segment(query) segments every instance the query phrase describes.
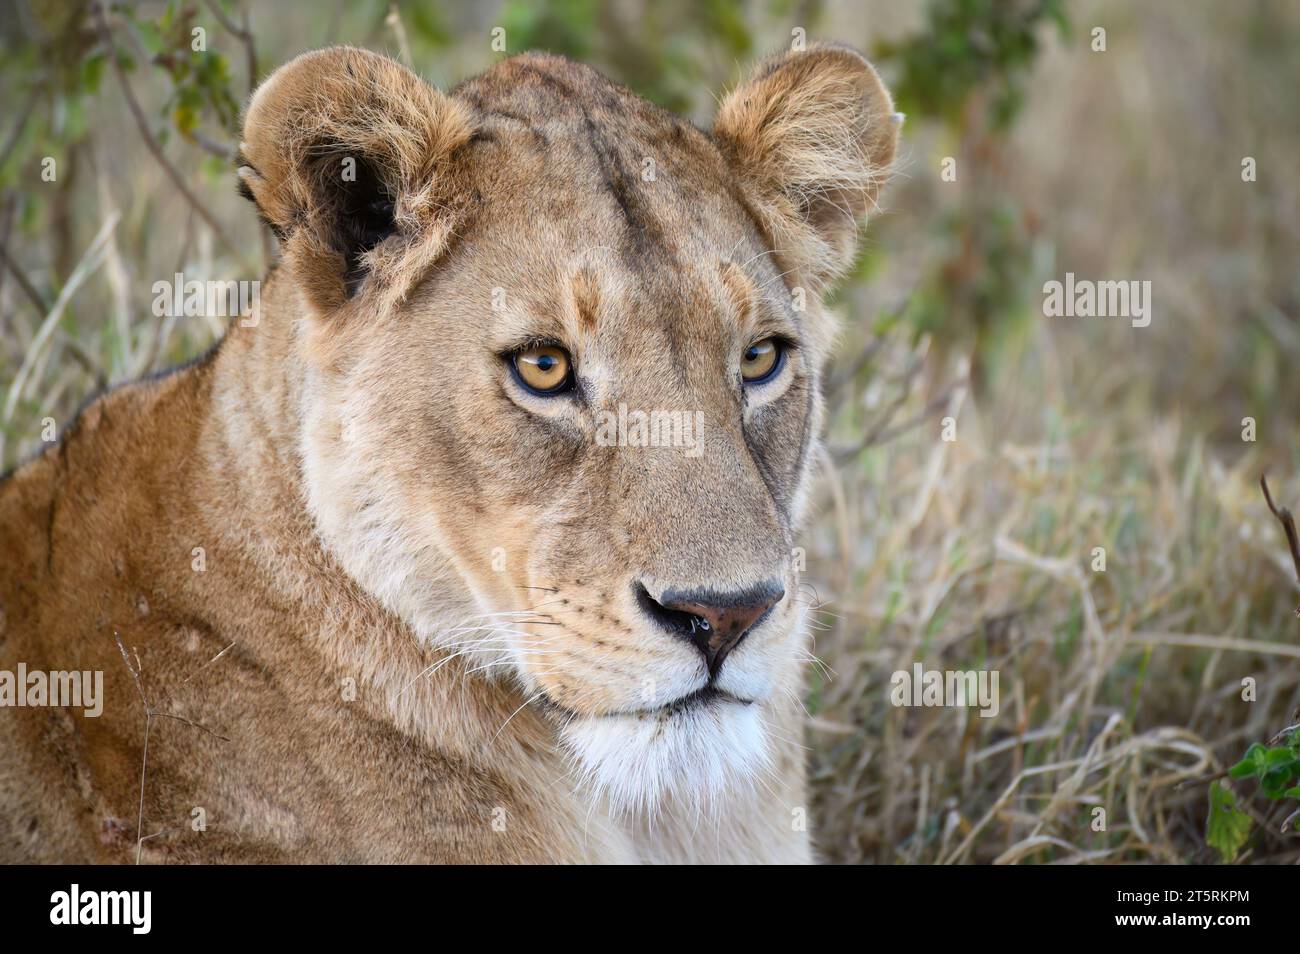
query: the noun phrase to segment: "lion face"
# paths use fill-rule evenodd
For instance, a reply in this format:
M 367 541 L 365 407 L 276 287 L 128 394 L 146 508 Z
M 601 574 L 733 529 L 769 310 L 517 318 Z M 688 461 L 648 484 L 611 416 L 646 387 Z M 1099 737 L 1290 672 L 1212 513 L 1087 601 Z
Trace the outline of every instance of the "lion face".
M 484 678 L 515 679 L 533 705 L 550 714 L 581 775 L 622 807 L 649 807 L 668 797 L 704 802 L 760 771 L 777 743 L 767 727 L 797 692 L 803 638 L 793 546 L 820 422 L 819 376 L 833 330 L 818 295 L 850 257 L 858 221 L 873 202 L 897 138 L 888 97 L 866 61 L 846 49 L 819 47 L 772 62 L 725 101 L 711 136 L 652 106 L 584 67 L 554 57 L 518 56 L 444 96 L 384 58 L 344 48 L 301 57 L 276 73 L 252 100 L 246 121 L 240 178 L 284 241 L 284 257 L 307 314 L 297 330 L 305 368 L 300 446 L 308 505 L 322 540 L 356 581 L 406 620 L 425 643 L 464 655 Z

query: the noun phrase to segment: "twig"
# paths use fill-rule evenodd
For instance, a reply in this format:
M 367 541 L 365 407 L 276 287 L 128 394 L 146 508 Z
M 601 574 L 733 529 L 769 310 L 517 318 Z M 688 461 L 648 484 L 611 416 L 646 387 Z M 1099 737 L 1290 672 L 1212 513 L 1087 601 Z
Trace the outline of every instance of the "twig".
M 42 297 L 18 264 L 8 253 L 7 248 L 0 243 L 0 258 L 18 283 L 34 306 L 43 314 L 48 314 L 48 309 Z
M 102 2 L 96 5 L 100 35 L 122 92 L 146 146 L 177 189 L 214 232 L 219 241 L 232 252 L 248 268 L 252 264 L 245 261 L 240 250 L 226 234 L 219 222 L 190 189 L 177 169 L 168 159 L 150 130 L 148 121 L 130 86 L 126 73 L 119 60 Z
M 251 28 L 248 7 L 245 3 L 241 8 L 241 25 L 237 26 L 221 9 L 219 0 L 205 0 L 206 4 L 221 26 L 243 43 L 245 48 L 248 74 L 248 85 L 250 97 L 256 88 L 260 77 L 254 36 Z M 274 253 L 271 230 L 264 225 L 259 230 L 263 270 L 270 261 Z M 205 145 L 197 139 L 200 145 Z
M 901 423 L 891 426 L 894 415 L 910 393 L 910 384 L 881 416 L 872 428 L 857 445 L 849 447 L 832 449 L 833 458 L 837 464 L 843 464 L 854 459 L 860 453 L 870 447 L 886 443 L 898 436 L 922 424 L 933 414 L 947 404 L 956 389 L 967 384 L 963 379 L 952 383 L 927 403 L 925 407 L 915 416 Z
M 1269 508 L 1272 513 L 1282 525 L 1285 533 L 1296 573 L 1296 581 L 1300 584 L 1300 534 L 1298 534 L 1295 519 L 1288 508 L 1276 506 L 1271 496 L 1265 475 L 1261 474 L 1260 485 Z
M 15 213 L 15 204 L 12 198 L 6 195 L 3 202 L 0 206 L 0 252 L 6 247 L 11 230 Z M 7 255 L 4 259 L 0 259 L 0 302 L 4 301 L 3 292 L 7 269 L 3 266 L 8 260 Z M 0 330 L 4 327 L 5 322 L 0 322 Z
M 48 313 L 49 309 L 42 296 L 14 258 L 8 254 L 7 246 L 10 230 L 16 209 L 13 197 L 9 196 L 5 201 L 3 217 L 4 221 L 3 233 L 0 237 L 0 263 L 6 266 L 24 292 L 42 316 Z
M 222 649 L 204 665 L 184 679 L 181 684 L 183 685 L 189 682 L 195 676 L 206 670 L 210 666 L 216 662 L 225 655 L 225 653 L 235 646 L 237 642 L 237 640 L 230 643 Z
M 171 828 L 162 830 L 149 835 L 145 836 L 140 839 L 141 842 L 153 839 L 165 835 L 177 832 L 183 830 L 183 826 L 176 826 Z
M 149 740 L 155 718 L 162 716 L 202 730 L 223 741 L 231 741 L 226 737 L 221 735 L 206 726 L 183 717 L 158 711 L 151 704 L 145 691 L 140 662 L 137 655 L 134 665 L 118 633 L 115 629 L 113 635 L 126 666 L 132 677 L 145 710 L 146 724 L 143 745 L 137 828 L 137 842 L 136 865 L 140 864 L 144 841 L 176 829 L 167 830 L 147 836 L 143 836 L 143 816 Z
M 100 231 L 64 286 L 54 304 L 48 312 L 39 330 L 28 348 L 22 364 L 14 378 L 5 401 L 2 420 L 7 423 L 12 419 L 16 406 L 26 387 L 28 379 L 40 356 L 45 345 L 56 329 L 58 321 L 71 298 L 103 261 L 107 244 L 120 215 L 115 211 L 101 226 Z
M 234 149 L 215 141 L 196 130 L 183 134 L 193 143 L 209 153 L 225 160 L 233 160 Z
M 165 718 L 199 729 L 212 736 L 222 741 L 229 742 L 230 738 L 221 734 L 202 724 L 171 713 L 156 712 L 155 715 Z
M 831 377 L 826 384 L 825 392 L 827 396 L 828 404 L 834 407 L 839 405 L 843 390 L 855 380 L 875 359 L 888 340 L 887 335 L 880 335 L 871 341 L 869 345 L 860 352 L 851 366 L 844 371 Z
M 1300 724 L 1294 724 L 1282 729 L 1271 738 L 1268 743 L 1269 746 L 1274 746 L 1285 740 L 1292 733 L 1300 728 Z
M 400 12 L 396 3 L 390 3 L 388 13 L 384 21 L 393 31 L 398 44 L 400 61 L 409 68 L 413 66 L 410 47 Z
M 249 86 L 250 93 L 255 89 L 258 77 L 258 68 L 254 37 L 249 27 L 248 12 L 246 6 L 242 11 L 243 26 L 238 26 L 225 14 L 217 0 L 206 0 L 206 5 L 223 28 L 242 42 L 245 46 Z
M 60 343 L 83 369 L 95 379 L 96 387 L 100 389 L 104 388 L 108 382 L 107 376 L 97 360 L 85 347 L 79 340 L 64 332 L 60 331 L 58 335 Z
M 1182 780 L 1173 787 L 1175 791 L 1181 790 L 1185 788 L 1199 787 L 1218 780 L 1229 778 L 1229 770 L 1225 769 L 1216 772 Z
M 34 88 L 30 93 L 20 113 L 4 146 L 0 150 L 0 166 L 4 165 L 15 147 L 24 128 L 39 98 L 39 88 Z
M 148 744 L 153 722 L 154 714 L 146 696 L 140 674 L 132 662 L 119 635 L 115 630 L 113 635 L 125 664 L 133 679 L 145 710 L 146 718 L 146 726 L 143 746 L 137 829 L 137 845 L 136 864 L 140 864 L 143 842 L 142 838 L 145 783 L 147 770 Z

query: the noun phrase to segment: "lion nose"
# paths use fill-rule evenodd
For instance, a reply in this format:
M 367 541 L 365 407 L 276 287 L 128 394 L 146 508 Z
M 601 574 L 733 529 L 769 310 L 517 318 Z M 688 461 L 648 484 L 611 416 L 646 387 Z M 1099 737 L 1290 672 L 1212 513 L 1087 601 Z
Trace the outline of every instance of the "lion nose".
M 651 596 L 644 586 L 638 586 L 638 599 L 644 611 L 671 632 L 692 642 L 704 656 L 711 677 L 715 677 L 727 655 L 737 646 L 767 612 L 784 597 L 784 589 L 779 582 L 771 581 L 740 592 L 723 593 L 701 590 L 692 591 L 666 590 L 657 599 Z

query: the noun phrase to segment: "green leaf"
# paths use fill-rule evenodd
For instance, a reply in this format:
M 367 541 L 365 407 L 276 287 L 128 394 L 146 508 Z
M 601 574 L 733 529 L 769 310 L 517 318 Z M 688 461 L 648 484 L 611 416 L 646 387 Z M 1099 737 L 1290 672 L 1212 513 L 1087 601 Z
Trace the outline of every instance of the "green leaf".
M 1268 750 L 1264 758 L 1264 764 L 1270 768 L 1286 765 L 1293 763 L 1296 759 L 1294 755 L 1288 747 L 1276 747 Z
M 1209 795 L 1210 804 L 1206 830 L 1206 843 L 1218 851 L 1224 863 L 1230 863 L 1236 856 L 1249 837 L 1252 824 L 1250 816 L 1239 809 L 1234 792 L 1217 780 L 1211 787 Z
M 1280 799 L 1292 780 L 1293 774 L 1290 764 L 1269 768 L 1263 775 L 1260 780 L 1261 789 L 1268 799 Z
M 96 53 L 87 57 L 81 65 L 81 72 L 80 81 L 82 90 L 88 93 L 93 94 L 98 92 L 106 59 L 105 53 Z
M 185 105 L 180 105 L 173 112 L 172 118 L 175 125 L 181 132 L 188 135 L 198 127 L 198 112 Z
M 166 48 L 166 44 L 158 27 L 150 21 L 138 21 L 138 32 L 142 44 L 151 55 L 156 55 L 162 52 Z
M 1267 750 L 1259 742 L 1250 746 L 1240 762 L 1231 767 L 1229 771 L 1230 778 L 1238 779 L 1256 775 Z

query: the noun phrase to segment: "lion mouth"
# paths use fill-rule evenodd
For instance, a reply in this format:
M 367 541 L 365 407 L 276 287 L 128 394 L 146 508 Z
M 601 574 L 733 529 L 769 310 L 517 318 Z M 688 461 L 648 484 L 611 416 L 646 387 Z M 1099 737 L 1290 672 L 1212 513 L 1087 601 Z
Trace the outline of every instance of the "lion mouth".
M 652 707 L 614 710 L 601 713 L 578 713 L 544 695 L 542 701 L 545 707 L 570 718 L 654 717 L 664 719 L 680 714 L 701 709 L 715 709 L 725 705 L 750 706 L 755 700 L 740 697 L 710 684 L 661 705 Z
M 659 707 L 636 710 L 626 714 L 655 715 L 670 715 L 692 709 L 714 707 L 726 704 L 751 705 L 754 700 L 737 696 L 710 684 Z

